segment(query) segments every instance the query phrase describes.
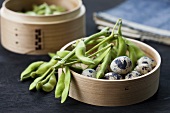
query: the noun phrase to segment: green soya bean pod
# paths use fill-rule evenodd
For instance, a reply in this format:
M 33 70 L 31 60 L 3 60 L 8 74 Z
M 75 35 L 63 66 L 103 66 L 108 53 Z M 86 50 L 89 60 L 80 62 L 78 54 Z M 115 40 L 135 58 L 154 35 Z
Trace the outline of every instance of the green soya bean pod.
M 109 28 L 110 27 L 107 27 L 101 30 L 101 31 L 90 36 L 85 39 L 84 43 L 86 44 L 92 40 L 93 40 L 101 36 L 106 36 L 110 35 Z
M 33 5 L 33 12 L 37 13 L 39 9 L 37 5 Z
M 62 73 L 59 78 L 56 86 L 55 93 L 55 98 L 57 98 L 61 97 L 63 91 L 65 87 L 64 82 L 65 78 L 65 74 L 63 70 L 62 69 Z
M 46 7 L 47 3 L 44 3 L 38 6 L 39 11 L 40 10 L 44 10 Z
M 63 51 L 57 51 L 56 55 L 57 53 L 57 57 L 58 56 L 61 58 L 63 58 L 72 51 L 65 50 Z
M 56 6 L 56 10 L 60 12 L 64 12 L 68 10 L 67 9 L 61 6 Z
M 66 65 L 70 67 L 70 69 L 78 73 L 81 73 L 84 69 L 88 68 L 86 67 L 88 66 L 82 63 L 76 63 L 74 64 L 70 65 L 72 66 Z
M 108 48 L 107 50 L 98 56 L 96 56 L 98 57 L 93 60 L 95 63 L 96 64 L 92 64 L 87 67 L 92 69 L 96 67 L 98 67 L 96 66 L 100 64 L 100 63 L 108 53 L 111 49 L 112 48 Z
M 114 46 L 111 50 L 111 57 L 113 61 L 117 56 L 117 48 L 115 47 Z
M 54 53 L 48 53 L 48 54 L 50 57 L 51 58 L 55 57 L 57 55 Z
M 101 65 L 100 70 L 98 72 L 97 71 L 96 78 L 99 79 L 104 77 L 104 74 L 107 68 L 111 62 L 111 52 L 112 54 L 111 50 L 110 50 L 103 60 L 102 64 Z
M 113 45 L 111 44 L 110 44 L 106 45 L 106 46 L 102 48 L 97 50 L 97 51 L 92 54 L 91 54 L 87 57 L 94 57 L 95 55 L 95 57 L 101 54 Z
M 129 53 L 128 57 L 131 59 L 132 63 L 132 71 L 135 67 L 137 62 L 137 57 L 135 52 L 133 46 L 128 45 L 128 47 L 127 45 Z
M 65 102 L 66 99 L 68 95 L 70 86 L 71 79 L 71 75 L 69 67 L 66 66 L 65 69 L 65 73 L 64 86 L 65 86 L 61 96 L 61 103 Z
M 127 48 L 128 46 L 129 56 L 127 56 L 131 59 L 132 63 L 132 71 L 135 67 L 137 62 L 137 57 L 135 52 L 133 46 L 128 45 Z
M 104 40 L 104 38 L 100 38 L 96 40 L 92 40 L 85 45 L 92 45 L 97 44 Z
M 47 83 L 52 75 L 55 74 L 55 70 L 54 68 L 50 74 L 48 74 L 48 76 L 46 78 L 41 81 L 39 81 L 36 85 L 36 89 L 39 90 L 41 89 L 43 85 Z
M 65 50 L 63 51 L 57 51 L 56 55 L 57 53 L 57 57 L 58 56 L 61 58 L 63 58 L 72 51 Z M 73 59 L 77 59 L 77 57 L 75 56 L 70 57 Z
M 49 6 L 48 5 L 47 3 L 45 6 L 45 15 L 49 15 L 53 13 L 52 12 Z
M 34 62 L 29 65 L 21 74 L 20 79 L 22 81 L 28 78 L 30 78 L 30 74 L 34 71 L 36 71 L 39 67 L 39 66 L 43 64 L 43 61 L 36 61 L 38 62 Z
M 76 48 L 76 49 L 75 53 L 77 58 L 85 64 L 90 65 L 90 64 L 94 64 L 93 60 L 92 59 L 85 56 L 86 48 L 85 43 L 84 45 L 84 41 L 81 40 L 78 44 Z
M 126 42 L 129 46 L 133 47 L 134 50 L 136 55 L 137 59 L 142 58 L 140 57 L 145 56 L 145 54 L 140 48 L 136 46 L 133 42 L 126 40 Z
M 109 28 L 107 27 L 101 30 L 101 31 L 90 36 L 85 39 L 84 43 L 86 44 L 90 41 L 95 39 L 101 36 L 108 36 L 109 32 Z M 56 68 L 60 67 L 60 66 L 65 64 L 65 62 L 71 58 L 73 56 L 74 56 L 76 49 L 77 48 L 74 49 L 68 54 L 59 62 L 55 65 L 53 66 Z
M 122 22 L 123 21 L 120 21 L 118 31 L 118 41 L 117 39 L 118 43 L 118 47 L 117 56 L 125 56 L 126 55 L 127 47 L 127 46 L 123 37 L 122 36 L 121 30 Z
M 56 11 L 57 9 L 56 10 L 56 5 L 51 5 L 49 6 L 52 11 Z
M 46 62 L 39 67 L 36 71 L 37 72 L 32 73 L 31 76 L 32 78 L 36 78 L 35 77 L 43 75 L 50 67 L 54 66 L 57 62 L 58 61 L 53 59 L 53 58 L 48 62 L 46 64 Z
M 113 28 L 113 32 L 112 30 L 111 34 L 109 33 L 107 34 L 110 34 L 108 37 L 107 37 L 102 41 L 96 45 L 86 52 L 86 54 L 88 54 L 95 50 L 96 49 L 103 44 L 106 43 L 110 42 L 111 39 L 112 41 L 116 39 L 117 39 L 117 35 L 114 34 L 114 31 L 119 21 L 122 21 L 119 19 L 116 23 Z M 86 41 L 86 40 L 85 39 L 85 41 Z
M 55 69 L 56 68 L 52 68 L 48 69 L 42 76 L 36 78 L 30 85 L 29 90 L 34 90 L 32 89 L 36 88 L 37 83 L 45 78 L 48 74 L 53 73 L 53 72 Z M 39 88 L 38 87 L 38 89 L 39 89 Z
M 86 44 L 90 41 L 97 38 L 101 36 L 108 36 L 109 32 L 109 28 L 107 28 L 109 27 L 105 28 L 99 32 L 92 35 L 86 38 L 84 42 Z M 75 54 L 75 50 L 77 49 L 73 49 L 70 53 L 65 56 L 62 60 L 52 67 L 58 68 L 61 64 L 62 65 L 68 60 Z M 57 94 L 58 92 L 59 82 L 61 78 L 62 77 L 60 77 L 57 84 L 55 94 L 56 99 L 57 97 L 61 97 L 56 95 L 59 95 Z M 65 93 L 61 94 L 63 95 L 62 98 L 63 96 L 63 101 L 61 102 L 64 102 L 68 94 Z M 70 85 L 70 81 L 68 81 L 67 88 L 69 91 L 68 85 Z M 71 81 L 71 74 L 70 77 L 68 75 L 67 78 L 70 78 Z M 65 82 L 61 82 L 59 83 L 63 83 Z M 65 91 L 63 92 L 66 92 L 66 88 Z M 65 94 L 65 98 L 64 96 Z M 61 91 L 62 93 L 62 90 Z
M 53 90 L 56 84 L 56 77 L 54 73 L 53 73 L 51 77 L 50 76 L 49 81 L 42 86 L 42 90 L 46 92 L 49 92 Z
M 105 47 L 106 45 L 107 47 L 107 43 L 105 43 L 101 44 L 98 48 L 98 51 Z M 101 54 L 100 52 L 98 55 L 97 53 L 97 56 Z
M 45 14 L 45 10 L 39 10 L 35 13 L 38 15 L 44 15 Z

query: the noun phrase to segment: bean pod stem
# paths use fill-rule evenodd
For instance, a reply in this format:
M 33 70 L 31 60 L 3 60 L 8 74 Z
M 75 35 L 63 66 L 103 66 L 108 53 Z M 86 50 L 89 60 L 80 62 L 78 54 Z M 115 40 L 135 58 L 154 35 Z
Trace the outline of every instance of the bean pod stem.
M 108 27 L 104 29 L 99 32 L 92 35 L 85 39 L 84 43 L 86 44 L 90 41 L 101 36 L 107 36 L 109 32 L 109 28 Z M 68 60 L 75 54 L 75 50 L 77 49 L 73 49 L 70 53 L 65 56 L 62 60 L 53 66 L 53 67 L 58 68 L 63 65 L 66 61 L 67 60 Z
M 92 69 L 96 67 L 96 66 L 100 64 L 100 63 L 108 53 L 111 49 L 112 48 L 108 48 L 105 52 L 101 54 L 95 59 L 94 60 L 95 64 L 90 65 L 86 68 L 91 68 Z

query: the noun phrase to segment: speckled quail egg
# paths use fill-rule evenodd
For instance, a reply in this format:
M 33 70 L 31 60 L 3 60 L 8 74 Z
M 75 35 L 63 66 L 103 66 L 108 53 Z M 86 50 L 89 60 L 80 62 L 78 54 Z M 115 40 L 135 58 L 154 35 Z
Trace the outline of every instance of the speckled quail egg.
M 132 63 L 129 57 L 125 56 L 121 56 L 116 58 L 111 62 L 110 67 L 110 69 L 114 72 L 120 74 L 127 74 L 132 68 Z
M 96 78 L 96 71 L 93 69 L 85 69 L 84 71 L 83 69 L 82 75 L 89 77 Z
M 142 74 L 142 75 L 147 73 L 151 71 L 152 69 L 151 65 L 147 64 L 144 63 L 144 64 L 137 65 L 134 70 L 137 71 Z
M 137 77 L 141 75 L 138 71 L 133 71 L 129 73 L 125 76 L 125 79 L 131 79 Z
M 104 77 L 109 80 L 119 80 L 123 79 L 121 75 L 118 74 L 113 72 L 108 72 L 110 73 L 106 73 Z
M 148 64 L 152 66 L 153 69 L 156 65 L 156 61 L 155 61 L 152 59 L 146 56 L 144 56 L 140 58 L 137 62 L 138 65 L 143 64 Z

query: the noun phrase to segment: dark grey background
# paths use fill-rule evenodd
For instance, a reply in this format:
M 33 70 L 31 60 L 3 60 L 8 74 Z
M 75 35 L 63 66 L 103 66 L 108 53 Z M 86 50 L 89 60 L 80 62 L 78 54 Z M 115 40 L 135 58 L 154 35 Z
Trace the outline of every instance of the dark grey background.
M 32 81 L 20 82 L 19 80 L 20 74 L 31 62 L 39 60 L 43 60 L 47 61 L 50 59 L 47 55 L 42 56 L 22 55 L 13 53 L 8 51 L 1 46 L 0 47 L 0 113 L 56 113 L 95 113 L 93 112 L 100 113 L 170 113 L 170 77 L 169 72 L 170 68 L 170 47 L 165 45 L 148 41 L 147 43 L 153 47 L 161 54 L 162 60 L 160 79 L 160 83 L 158 92 L 151 98 L 143 102 L 133 105 L 122 107 L 102 107 L 85 104 L 77 101 L 69 97 L 64 104 L 60 104 L 60 99 L 54 99 L 54 91 L 50 93 L 39 92 L 33 91 L 29 91 L 28 88 Z M 114 7 L 119 4 L 122 0 L 116 1 L 118 0 L 83 0 L 84 3 L 87 9 L 86 15 L 87 23 L 86 21 L 87 29 L 87 36 L 96 32 L 97 32 L 97 29 L 92 18 L 93 12 L 97 11 L 101 11 L 109 8 Z

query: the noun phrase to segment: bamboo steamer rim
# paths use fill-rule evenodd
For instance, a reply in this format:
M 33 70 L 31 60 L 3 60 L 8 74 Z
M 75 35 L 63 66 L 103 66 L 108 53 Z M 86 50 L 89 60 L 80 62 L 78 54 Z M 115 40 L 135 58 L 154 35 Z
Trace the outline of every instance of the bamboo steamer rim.
M 49 22 L 46 21 L 45 23 L 46 25 L 51 24 L 59 24 L 72 21 L 84 15 L 86 11 L 86 9 L 84 5 L 83 4 L 80 8 L 80 10 L 78 14 L 79 15 L 77 15 L 73 18 L 68 19 L 59 21 L 55 21 Z M 30 24 L 39 25 L 44 24 L 44 22 L 39 21 L 41 22 L 27 21 L 26 21 L 22 19 L 18 20 L 16 19 L 19 17 L 15 16 L 14 16 L 12 20 L 10 21 L 14 21 L 14 20 L 18 22 L 19 23 L 23 23 L 28 24 L 32 25 Z M 1 11 L 1 16 L 5 17 L 5 18 L 7 17 L 3 15 L 7 13 L 4 12 L 7 11 L 2 8 Z M 16 18 L 14 17 L 18 17 Z
M 14 0 L 5 0 L 2 5 L 2 10 L 5 10 L 5 13 L 13 17 L 13 19 L 14 19 L 19 22 L 26 21 L 36 21 L 34 20 L 38 19 L 38 22 L 42 22 L 46 21 L 44 22 L 57 21 L 61 21 L 62 23 L 63 19 L 64 18 L 68 16 L 68 17 L 70 16 L 72 18 L 76 16 L 80 13 L 81 6 L 83 5 L 82 2 L 82 0 L 77 0 L 78 4 L 77 7 L 74 8 L 68 11 L 64 12 L 60 13 L 62 14 L 47 15 L 43 16 L 45 15 L 38 15 L 32 16 L 34 15 L 28 15 L 16 12 L 7 8 L 6 6 L 8 2 L 12 1 Z
M 83 78 L 84 79 L 95 81 L 110 82 L 114 82 L 112 81 L 117 82 L 126 82 L 131 81 L 142 78 L 146 77 L 151 74 L 155 72 L 160 67 L 161 63 L 161 57 L 157 51 L 152 47 L 142 42 L 138 41 L 134 39 L 133 39 L 125 38 L 130 41 L 135 42 L 135 44 L 139 44 L 148 48 L 151 50 L 152 50 L 153 53 L 156 54 L 157 59 L 156 63 L 157 63 L 155 67 L 153 68 L 155 69 L 153 69 L 149 72 L 148 73 L 141 76 L 130 79 L 126 79 L 116 80 L 111 80 L 99 79 L 88 77 L 83 76 L 80 74 L 73 71 L 71 71 L 74 75 L 75 76 L 79 76 Z M 75 40 L 71 42 L 65 45 L 65 46 L 60 49 L 60 51 L 62 51 L 68 48 L 68 47 L 76 42 L 76 40 Z

